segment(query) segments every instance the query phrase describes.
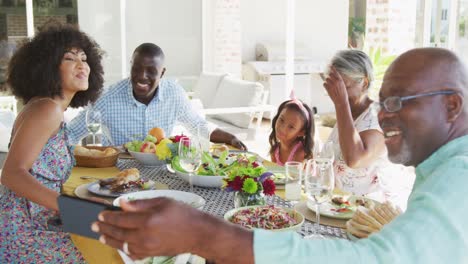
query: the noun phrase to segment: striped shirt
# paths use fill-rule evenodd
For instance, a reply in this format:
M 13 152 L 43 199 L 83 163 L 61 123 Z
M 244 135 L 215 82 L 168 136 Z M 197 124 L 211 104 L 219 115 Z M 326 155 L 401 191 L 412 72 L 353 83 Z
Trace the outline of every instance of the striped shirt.
M 176 123 L 180 123 L 190 132 L 195 134 L 197 130 L 197 126 L 200 126 L 202 135 L 208 138 L 210 133 L 206 120 L 195 112 L 192 108 L 185 92 L 182 87 L 172 81 L 162 79 L 157 89 L 156 94 L 149 104 L 146 105 L 136 100 L 133 95 L 133 91 L 130 79 L 127 78 L 109 87 L 106 91 L 97 101 L 93 107 L 101 112 L 103 126 L 109 130 L 111 140 L 104 140 L 103 145 L 120 145 L 133 140 L 143 140 L 151 128 L 155 127 L 159 127 L 163 129 L 167 136 L 171 134 Z M 75 144 L 88 133 L 86 126 L 86 111 L 84 110 L 67 125 L 70 139 Z

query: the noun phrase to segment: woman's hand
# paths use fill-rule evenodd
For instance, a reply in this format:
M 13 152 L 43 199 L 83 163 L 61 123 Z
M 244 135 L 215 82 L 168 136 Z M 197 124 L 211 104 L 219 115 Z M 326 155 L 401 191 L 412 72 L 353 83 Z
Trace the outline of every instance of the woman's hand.
M 330 72 L 329 76 L 325 79 L 324 86 L 327 91 L 328 94 L 333 102 L 335 106 L 339 106 L 348 102 L 348 95 L 345 83 L 344 83 L 343 79 L 338 71 L 332 66 L 330 68 Z

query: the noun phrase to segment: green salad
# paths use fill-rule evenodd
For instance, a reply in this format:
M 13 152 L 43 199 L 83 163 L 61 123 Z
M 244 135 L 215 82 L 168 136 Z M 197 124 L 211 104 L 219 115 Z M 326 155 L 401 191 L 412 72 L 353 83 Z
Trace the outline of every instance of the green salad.
M 256 156 L 243 153 L 230 153 L 227 151 L 223 151 L 218 159 L 213 158 L 209 152 L 203 152 L 202 157 L 202 163 L 198 170 L 196 171 L 195 175 L 206 176 L 220 176 L 227 175 L 229 171 L 241 167 L 243 163 L 257 163 L 257 158 Z M 177 171 L 187 173 L 180 165 L 179 156 L 175 156 L 172 160 L 171 164 L 173 169 Z

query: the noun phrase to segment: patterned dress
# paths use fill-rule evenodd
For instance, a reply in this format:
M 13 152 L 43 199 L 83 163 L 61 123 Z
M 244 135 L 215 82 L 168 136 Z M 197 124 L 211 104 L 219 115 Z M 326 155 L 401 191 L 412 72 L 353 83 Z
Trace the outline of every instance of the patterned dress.
M 45 208 L 24 198 L 19 197 L 5 186 L 0 185 L 0 263 L 85 263 L 81 254 L 74 245 L 68 234 L 61 231 L 60 225 L 53 219 L 57 219 L 57 212 Z M 75 162 L 65 129 L 64 122 L 56 135 L 50 138 L 29 172 L 46 187 L 59 192 L 62 185 L 67 179 Z
M 386 151 L 379 156 L 372 164 L 365 168 L 353 169 L 347 166 L 341 152 L 337 125 L 335 125 L 328 140 L 333 142 L 335 154 L 334 171 L 335 169 L 336 186 L 343 190 L 359 195 L 368 195 L 374 192 L 377 196 L 382 195 L 382 187 L 380 183 L 380 173 L 392 165 L 388 160 Z M 382 131 L 378 123 L 377 114 L 373 108 L 369 107 L 354 121 L 354 125 L 359 133 L 364 131 L 373 130 Z

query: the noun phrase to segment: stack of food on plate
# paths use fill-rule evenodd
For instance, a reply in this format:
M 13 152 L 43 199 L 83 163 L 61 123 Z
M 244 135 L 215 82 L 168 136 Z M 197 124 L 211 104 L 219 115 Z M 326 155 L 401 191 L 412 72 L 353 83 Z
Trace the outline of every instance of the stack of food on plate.
M 361 238 L 365 238 L 372 234 L 380 231 L 385 224 L 387 224 L 402 213 L 401 209 L 392 205 L 391 203 L 387 202 L 382 204 L 376 205 L 372 208 L 368 208 L 361 206 L 358 207 L 355 213 L 351 219 L 346 223 L 346 228 L 349 233 L 356 237 Z

